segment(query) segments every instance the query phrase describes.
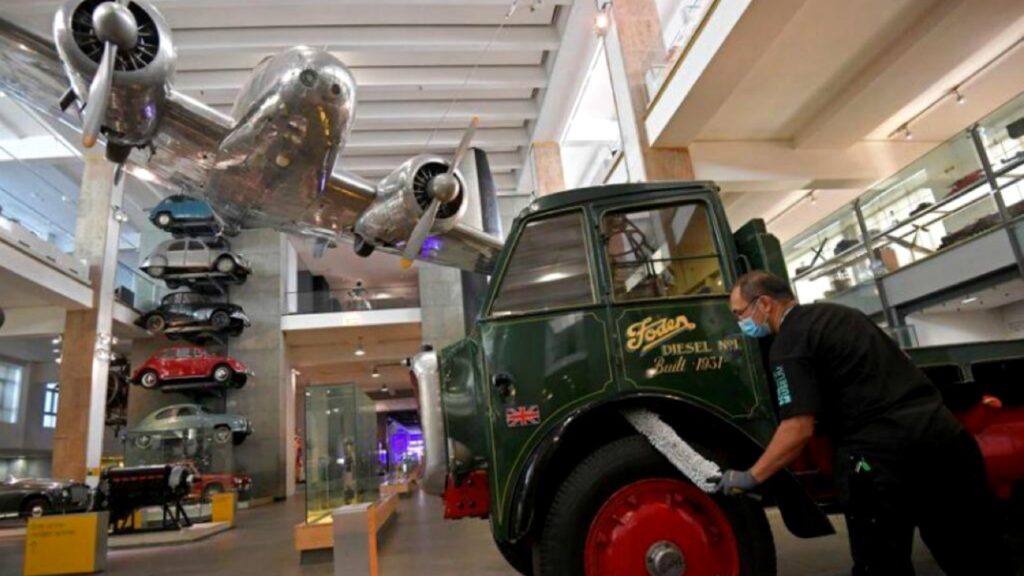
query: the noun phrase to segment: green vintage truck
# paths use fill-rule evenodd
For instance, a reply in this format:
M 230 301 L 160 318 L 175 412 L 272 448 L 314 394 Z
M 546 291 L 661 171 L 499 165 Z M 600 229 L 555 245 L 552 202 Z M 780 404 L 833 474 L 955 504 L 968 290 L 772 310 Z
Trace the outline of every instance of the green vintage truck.
M 439 352 L 423 352 L 413 360 L 427 452 L 423 482 L 425 491 L 444 496 L 447 518 L 489 517 L 495 541 L 507 560 L 521 573 L 547 576 L 716 575 L 775 575 L 775 552 L 765 507 L 777 506 L 788 529 L 800 538 L 833 533 L 826 514 L 833 501 L 829 447 L 819 440 L 790 471 L 770 480 L 757 499 L 708 495 L 702 473 L 671 452 L 680 438 L 720 467 L 745 468 L 760 454 L 776 427 L 773 398 L 764 367 L 765 347 L 742 336 L 728 306 L 728 292 L 740 272 L 758 268 L 786 274 L 779 243 L 757 219 L 732 234 L 716 188 L 711 182 L 634 184 L 575 190 L 536 199 L 515 221 L 471 336 Z M 1000 434 L 1012 438 L 985 452 L 991 463 L 1010 462 L 998 480 L 1005 493 L 1024 473 L 1012 463 L 1024 461 L 1024 413 L 981 401 L 983 388 L 972 383 L 971 362 L 990 360 L 992 374 L 1021 372 L 1024 342 L 1008 342 L 995 351 L 942 349 L 922 350 L 923 363 L 959 397 L 958 413 L 979 419 L 979 432 L 991 426 L 990 412 L 999 416 Z

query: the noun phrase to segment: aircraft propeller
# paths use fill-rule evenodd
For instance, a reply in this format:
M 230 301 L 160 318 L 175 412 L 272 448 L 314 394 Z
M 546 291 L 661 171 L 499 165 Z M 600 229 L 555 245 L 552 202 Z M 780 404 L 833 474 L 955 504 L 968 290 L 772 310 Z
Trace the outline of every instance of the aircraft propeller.
M 415 226 L 403 251 L 402 267 L 407 268 L 411 266 L 414 260 L 421 250 L 434 224 L 439 210 L 442 205 L 455 199 L 462 191 L 454 172 L 468 150 L 476 129 L 479 124 L 479 117 L 473 117 L 457 148 L 453 159 L 446 172 L 437 175 L 430 182 L 427 188 L 428 193 L 432 199 L 430 204 Z
M 99 4 L 94 11 L 92 17 L 96 37 L 104 44 L 104 50 L 94 78 L 90 86 L 83 119 L 83 145 L 87 148 L 95 147 L 101 124 L 105 116 L 111 91 L 116 59 L 118 50 L 130 51 L 135 48 L 138 41 L 138 23 L 128 7 L 129 0 L 115 0 Z

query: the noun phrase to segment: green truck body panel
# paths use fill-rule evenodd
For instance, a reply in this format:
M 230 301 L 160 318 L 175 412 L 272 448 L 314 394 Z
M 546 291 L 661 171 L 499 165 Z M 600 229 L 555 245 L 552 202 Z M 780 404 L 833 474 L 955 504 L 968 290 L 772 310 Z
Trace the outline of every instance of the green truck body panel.
M 563 430 L 567 419 L 592 407 L 637 397 L 675 399 L 703 409 L 738 431 L 759 447 L 766 446 L 777 424 L 759 342 L 743 337 L 729 308 L 727 291 L 741 271 L 764 268 L 788 278 L 779 241 L 767 233 L 763 220 L 755 220 L 732 234 L 715 185 L 707 182 L 633 184 L 574 190 L 539 198 L 518 216 L 497 264 L 476 329 L 470 336 L 440 353 L 442 397 L 451 474 L 457 479 L 474 470 L 487 469 L 491 492 L 490 517 L 495 538 L 503 542 L 515 537 L 512 514 L 517 490 L 541 446 Z M 659 206 L 684 202 L 702 203 L 706 209 L 719 257 L 722 285 L 713 293 L 615 303 L 610 290 L 611 272 L 604 253 L 601 218 L 606 212 L 634 206 Z M 592 304 L 556 310 L 494 317 L 489 312 L 518 239 L 528 222 L 577 210 L 583 217 L 594 295 Z M 505 410 L 537 406 L 540 420 L 536 425 L 509 426 Z M 914 351 L 915 358 L 927 364 L 955 360 L 961 353 L 946 347 Z M 779 496 L 814 514 L 820 514 L 799 486 Z M 1024 342 L 1008 345 L 1007 355 L 1024 356 Z M 514 383 L 507 395 L 494 385 L 496 377 Z M 824 533 L 820 524 L 807 530 L 809 536 Z
M 762 446 L 767 442 L 775 425 L 769 392 L 759 365 L 761 352 L 756 342 L 743 337 L 731 313 L 724 288 L 717 294 L 616 304 L 604 289 L 598 289 L 595 304 L 546 312 L 497 317 L 487 315 L 511 251 L 506 248 L 499 258 L 486 303 L 473 335 L 441 352 L 441 371 L 446 430 L 450 450 L 457 446 L 451 471 L 458 477 L 475 469 L 488 469 L 492 498 L 491 519 L 496 539 L 505 539 L 509 530 L 510 508 L 516 486 L 530 455 L 560 424 L 565 416 L 597 404 L 641 394 L 669 395 L 702 407 L 726 420 Z M 529 221 L 566 210 L 581 210 L 592 236 L 588 244 L 592 275 L 598 288 L 608 286 L 609 271 L 598 235 L 602 212 L 637 204 L 695 201 L 705 203 L 722 259 L 720 263 L 728 286 L 736 276 L 735 264 L 728 256 L 737 252 L 730 233 L 720 225 L 725 221 L 715 186 L 705 183 L 624 185 L 571 191 L 538 199 L 516 220 L 507 247 L 513 247 L 521 230 Z M 541 420 L 539 425 L 511 427 L 506 423 L 505 410 L 537 405 Z M 510 375 L 515 391 L 505 397 L 491 384 L 496 374 Z M 669 322 L 673 332 L 664 338 L 643 338 L 645 331 L 656 330 L 659 322 Z

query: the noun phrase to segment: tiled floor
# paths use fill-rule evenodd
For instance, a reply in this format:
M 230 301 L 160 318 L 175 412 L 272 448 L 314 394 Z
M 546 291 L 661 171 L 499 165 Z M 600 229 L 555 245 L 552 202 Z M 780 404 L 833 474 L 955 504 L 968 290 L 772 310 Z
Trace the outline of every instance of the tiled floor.
M 322 576 L 332 574 L 332 564 L 300 565 L 298 554 L 293 550 L 292 527 L 303 518 L 303 500 L 297 497 L 286 503 L 270 505 L 240 512 L 239 525 L 236 529 L 208 540 L 187 546 L 115 551 L 109 553 L 107 575 L 179 576 L 193 574 L 208 576 L 242 575 L 247 576 L 282 575 Z M 451 522 L 442 520 L 440 500 L 421 494 L 402 499 L 394 522 L 381 538 L 381 576 L 424 574 L 432 576 L 467 575 L 494 576 L 515 576 L 493 545 L 487 522 L 474 520 Z M 788 535 L 776 513 L 770 516 L 777 544 L 780 576 L 846 576 L 850 571 L 845 535 L 803 541 Z M 0 540 L 0 576 L 20 576 L 23 540 Z M 916 557 L 919 576 L 937 576 L 942 574 L 918 542 Z M 836 518 L 837 528 L 842 528 L 841 519 Z

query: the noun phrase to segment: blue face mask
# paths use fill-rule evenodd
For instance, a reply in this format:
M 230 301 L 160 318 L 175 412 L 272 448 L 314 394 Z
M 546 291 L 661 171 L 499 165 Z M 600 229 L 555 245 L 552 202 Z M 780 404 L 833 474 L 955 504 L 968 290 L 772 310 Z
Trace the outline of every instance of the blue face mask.
M 738 324 L 744 335 L 754 338 L 762 338 L 768 336 L 771 332 L 770 327 L 766 324 L 759 324 L 754 321 L 752 317 L 747 317 L 740 320 Z

